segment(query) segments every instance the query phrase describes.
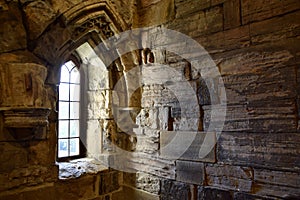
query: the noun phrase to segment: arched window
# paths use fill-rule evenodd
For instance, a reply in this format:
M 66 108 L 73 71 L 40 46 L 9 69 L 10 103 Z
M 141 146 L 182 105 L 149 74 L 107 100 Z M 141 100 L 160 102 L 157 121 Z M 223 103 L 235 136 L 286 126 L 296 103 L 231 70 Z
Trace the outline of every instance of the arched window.
M 58 159 L 62 158 L 79 157 L 81 152 L 80 147 L 80 75 L 79 68 L 71 61 L 67 61 L 61 68 L 59 90 L 58 111 L 59 109 L 58 120 L 58 149 L 57 153 Z

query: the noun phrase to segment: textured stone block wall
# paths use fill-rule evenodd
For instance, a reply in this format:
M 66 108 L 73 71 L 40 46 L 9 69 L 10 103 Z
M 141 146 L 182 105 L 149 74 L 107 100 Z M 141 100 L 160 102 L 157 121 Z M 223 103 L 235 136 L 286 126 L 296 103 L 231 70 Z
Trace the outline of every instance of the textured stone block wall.
M 227 96 L 227 111 L 226 120 L 221 134 L 216 143 L 216 150 L 212 160 L 194 160 L 189 155 L 175 160 L 169 159 L 169 164 L 165 161 L 164 172 L 169 171 L 168 175 L 155 168 L 156 164 L 162 160 L 159 149 L 162 145 L 162 138 L 167 137 L 162 133 L 176 130 L 176 117 L 180 116 L 180 108 L 174 94 L 170 93 L 164 84 L 151 84 L 152 80 L 160 77 L 154 77 L 153 71 L 160 71 L 154 67 L 145 66 L 146 77 L 150 79 L 149 84 L 144 85 L 142 97 L 142 111 L 140 115 L 140 127 L 137 132 L 137 144 L 142 140 L 142 146 L 136 150 L 142 155 L 151 155 L 151 161 L 141 162 L 148 167 L 141 167 L 135 182 L 124 182 L 131 188 L 153 194 L 153 200 L 158 193 L 162 199 L 283 199 L 292 196 L 299 198 L 300 168 L 299 152 L 300 154 L 299 119 L 299 58 L 300 2 L 296 0 L 281 1 L 277 0 L 266 1 L 236 0 L 191 0 L 185 1 L 179 0 L 171 1 L 142 1 L 140 11 L 140 26 L 157 25 L 184 33 L 194 39 L 207 50 L 215 62 L 222 76 Z M 195 76 L 186 76 L 186 68 L 189 64 L 181 58 L 166 51 L 163 56 L 164 63 L 176 69 L 192 85 L 199 96 L 199 103 L 203 112 L 201 116 L 203 123 L 198 130 L 206 131 L 209 125 L 211 113 L 210 98 L 206 96 L 209 85 L 205 85 Z M 186 127 L 177 127 L 177 130 L 195 130 L 192 123 L 186 123 Z M 144 187 L 141 176 L 146 177 L 151 186 Z M 168 15 L 159 11 L 163 9 L 168 9 Z M 167 125 L 171 117 L 173 128 Z M 154 60 L 158 60 L 156 52 L 154 52 Z M 161 189 L 152 190 L 157 187 Z
M 227 112 L 225 124 L 215 146 L 207 158 L 195 159 L 192 153 L 199 148 L 196 139 L 185 155 L 178 159 L 172 159 L 172 150 L 162 157 L 161 146 L 176 130 L 191 134 L 197 133 L 197 138 L 201 139 L 208 129 L 211 113 L 211 100 L 208 94 L 208 89 L 214 89 L 216 98 L 220 95 L 218 89 L 213 87 L 213 82 L 205 82 L 186 60 L 170 52 L 153 51 L 149 60 L 142 65 L 145 81 L 142 89 L 141 106 L 141 110 L 136 121 L 138 126 L 135 130 L 137 144 L 128 163 L 139 172 L 133 174 L 108 171 L 102 173 L 82 175 L 79 179 L 58 180 L 58 168 L 55 164 L 56 128 L 57 113 L 55 111 L 57 102 L 55 79 L 57 68 L 65 58 L 60 53 L 68 50 L 67 41 L 74 39 L 71 29 L 65 26 L 68 22 L 58 16 L 69 10 L 67 17 L 72 16 L 80 8 L 83 14 L 88 13 L 89 6 L 100 1 L 93 0 L 80 4 L 80 1 L 1 1 L 0 2 L 0 70 L 1 90 L 0 103 L 1 107 L 0 126 L 0 199 L 141 199 L 282 199 L 291 196 L 299 197 L 300 139 L 299 135 L 300 97 L 299 43 L 300 25 L 300 0 L 173 0 L 107 1 L 108 5 L 114 8 L 116 15 L 124 20 L 128 28 L 134 27 L 157 26 L 152 35 L 163 27 L 181 32 L 194 39 L 208 51 L 217 65 L 225 85 L 227 100 Z M 177 99 L 164 83 L 152 84 L 164 78 L 153 76 L 153 72 L 160 72 L 161 68 L 153 65 L 153 61 L 170 66 L 180 72 L 176 79 L 179 84 L 187 80 L 196 93 L 200 107 L 200 116 L 190 112 L 187 118 L 182 118 L 180 105 Z M 31 121 L 30 127 L 14 130 L 8 127 L 7 117 L 16 113 L 6 111 L 13 107 L 26 107 L 31 118 L 36 117 L 29 109 L 40 108 L 51 109 L 48 119 L 49 126 L 45 126 L 45 116 L 39 116 L 43 125 L 41 129 L 32 129 L 32 124 L 39 124 L 39 120 Z M 108 105 L 100 99 L 94 99 L 90 106 L 106 109 Z M 107 91 L 91 89 L 92 93 L 88 98 L 98 96 L 97 92 L 104 96 L 108 95 Z M 104 115 L 91 108 L 90 117 Z M 112 123 L 99 121 L 108 130 Z M 177 90 L 185 97 L 184 88 L 178 86 Z M 184 105 L 189 105 L 189 97 L 187 97 Z M 124 141 L 116 135 L 115 141 Z M 171 44 L 179 48 L 184 44 Z M 24 113 L 17 110 L 21 117 Z M 169 88 L 175 84 L 169 83 Z M 202 123 L 196 124 L 197 119 Z M 121 59 L 125 63 L 126 57 Z
M 47 199 L 51 200 L 58 199 L 88 199 L 107 200 L 119 195 L 122 188 L 122 173 L 112 170 L 104 170 L 81 174 L 82 170 L 80 166 L 74 169 L 76 178 L 60 179 L 58 166 L 56 162 L 57 135 L 57 119 L 58 115 L 56 111 L 58 74 L 60 65 L 67 59 L 58 53 L 74 33 L 68 32 L 65 26 L 57 20 L 64 12 L 69 11 L 73 14 L 80 10 L 88 14 L 88 10 L 95 5 L 110 5 L 126 22 L 130 27 L 133 22 L 131 7 L 135 7 L 132 3 L 127 7 L 120 1 L 75 1 L 8 1 L 0 0 L 0 6 L 0 99 L 0 199 L 6 200 L 11 199 Z M 106 85 L 102 87 L 100 77 L 91 77 L 96 72 L 91 69 L 89 77 L 97 79 L 89 85 L 88 91 L 91 104 L 87 111 L 89 119 L 95 119 L 98 126 L 99 115 L 105 116 L 108 102 L 98 97 L 108 98 L 109 91 L 99 89 L 107 89 Z M 92 130 L 94 124 L 89 124 Z M 99 110 L 92 108 L 99 106 Z M 105 77 L 107 83 L 109 78 Z M 77 173 L 81 175 L 78 179 Z M 37 44 L 41 41 L 41 46 Z

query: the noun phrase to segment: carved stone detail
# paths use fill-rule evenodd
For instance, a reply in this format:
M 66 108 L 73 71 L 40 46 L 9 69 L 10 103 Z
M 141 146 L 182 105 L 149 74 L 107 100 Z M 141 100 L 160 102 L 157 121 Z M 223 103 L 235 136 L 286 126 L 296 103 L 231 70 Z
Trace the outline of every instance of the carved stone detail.
M 9 108 L 5 109 L 2 109 L 4 118 L 4 126 L 8 128 L 29 128 L 44 127 L 48 126 L 48 117 L 50 113 L 50 109 L 46 108 Z
M 108 38 L 114 36 L 114 33 L 109 25 L 110 23 L 103 14 L 94 18 L 87 20 L 84 22 L 80 24 L 75 24 L 73 28 L 73 38 L 77 38 L 81 35 L 83 35 L 91 30 L 95 29 L 99 31 L 105 38 Z

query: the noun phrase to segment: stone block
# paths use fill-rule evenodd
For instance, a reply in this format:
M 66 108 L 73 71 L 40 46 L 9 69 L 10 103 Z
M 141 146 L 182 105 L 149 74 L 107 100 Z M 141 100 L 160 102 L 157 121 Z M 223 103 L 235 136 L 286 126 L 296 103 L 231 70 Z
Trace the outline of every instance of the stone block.
M 299 191 L 299 186 L 298 188 L 282 186 L 270 184 L 258 183 L 254 183 L 252 189 L 252 193 L 258 196 L 270 196 L 275 198 L 276 199 L 299 199 L 300 196 Z
M 224 9 L 224 30 L 229 29 L 237 27 L 241 25 L 241 17 L 240 19 L 241 14 L 240 5 L 240 1 L 238 0 L 228 0 L 230 1 L 225 1 L 223 9 Z
M 142 127 L 147 127 L 153 129 L 157 129 L 159 128 L 158 117 L 158 108 L 154 108 L 156 107 L 152 108 L 146 108 L 141 110 L 136 119 L 137 126 L 138 125 Z
M 1 173 L 6 172 L 8 172 L 14 169 L 25 167 L 27 166 L 28 162 L 28 154 L 27 149 L 22 146 L 22 143 L 6 142 L 2 142 L 0 145 L 0 151 L 2 152 L 0 156 L 0 161 L 1 159 L 2 163 L 0 166 L 0 171 Z
M 277 42 L 282 41 L 284 42 L 286 46 L 287 40 L 287 38 L 292 38 L 292 41 L 295 41 L 297 36 L 299 35 L 299 25 L 298 20 L 300 16 L 299 12 L 292 12 L 292 13 L 284 15 L 283 17 L 276 17 L 262 21 L 253 23 L 251 23 L 249 28 L 251 37 L 251 40 L 252 44 L 259 44 L 273 42 L 279 43 Z M 294 44 L 292 44 L 288 46 L 292 46 Z M 286 1 L 284 2 L 288 2 L 290 1 Z M 279 2 L 281 1 L 276 1 Z
M 278 198 L 272 197 L 263 197 L 251 194 L 250 194 L 239 192 L 235 193 L 234 194 L 234 200 L 275 200 Z
M 188 184 L 180 182 L 178 182 L 170 180 L 163 179 L 161 182 L 161 200 L 167 200 L 171 199 L 176 200 L 189 199 L 190 195 L 191 195 L 190 191 L 190 187 Z
M 173 128 L 171 127 L 170 127 L 172 122 L 171 115 L 170 117 L 171 113 L 171 108 L 169 107 L 159 107 L 159 112 L 158 116 L 159 122 L 159 126 L 161 130 L 169 130 Z
M 204 165 L 203 163 L 190 161 L 177 160 L 176 163 L 176 181 L 200 185 L 203 185 L 205 172 L 204 169 Z
M 82 176 L 76 179 L 73 179 L 61 180 L 55 184 L 55 192 L 56 198 L 53 199 L 62 199 L 60 200 L 67 199 L 76 199 L 80 198 L 85 199 L 89 199 L 96 196 L 97 194 L 95 190 L 96 178 L 95 176 L 91 175 L 85 175 L 87 176 Z
M 80 135 L 80 138 L 87 151 L 87 153 L 88 155 L 93 157 L 96 156 L 102 152 L 102 137 L 101 139 L 102 134 L 100 124 L 98 120 L 88 120 L 86 126 L 86 133 Z
M 155 4 L 151 5 L 141 9 L 139 9 L 138 13 L 140 17 L 139 21 L 139 27 L 153 26 L 161 24 L 166 22 L 174 18 L 175 14 L 175 8 L 174 1 L 170 0 L 165 0 L 167 1 L 160 1 Z M 156 14 L 159 13 L 161 14 Z
M 225 189 L 241 191 L 250 192 L 252 187 L 252 184 L 254 176 L 253 169 L 249 167 L 245 167 L 226 165 L 207 165 L 205 168 L 206 180 L 207 184 L 210 186 Z
M 239 133 L 222 132 L 218 141 L 218 149 L 217 153 L 218 161 L 229 164 L 246 164 L 249 166 L 260 166 L 266 168 L 279 169 L 284 168 L 292 170 L 299 166 L 300 161 L 299 160 L 299 134 L 295 133 L 247 133 L 237 132 Z
M 233 199 L 231 192 L 226 190 L 219 190 L 219 189 L 204 187 L 206 188 L 201 187 L 198 187 L 198 195 L 197 199 L 205 200 L 207 199 L 222 200 L 229 199 L 227 200 Z
M 137 139 L 136 146 L 135 150 L 139 152 L 149 153 L 150 154 L 154 154 L 158 152 L 159 148 L 159 138 L 157 137 L 153 137 L 141 136 L 137 135 Z
M 88 80 L 88 90 L 94 91 L 96 90 L 105 89 L 109 89 L 109 73 L 107 69 L 102 69 L 104 68 L 100 65 L 102 64 L 97 65 L 93 64 L 91 64 L 88 66 L 87 77 L 86 77 Z
M 202 124 L 199 118 L 182 117 L 178 119 L 175 119 L 173 123 L 173 128 L 170 130 L 179 131 L 197 131 L 202 129 Z
M 296 10 L 300 8 L 299 2 L 296 0 L 276 1 L 278 0 L 265 0 L 255 3 L 254 3 L 250 0 L 243 0 L 242 3 L 242 18 L 243 24 L 246 24 L 250 22 L 257 21 L 261 21 L 278 15 L 282 15 Z
M 117 200 L 138 199 L 141 200 L 158 200 L 160 199 L 159 195 L 154 194 L 140 190 L 129 187 L 127 187 L 123 186 L 123 191 L 122 191 L 115 193 L 112 194 L 112 199 Z
M 197 89 L 197 93 L 199 101 L 199 104 L 202 105 L 209 105 L 211 104 L 210 95 L 211 95 L 210 93 L 211 87 L 209 90 L 208 87 L 209 87 L 206 83 L 206 81 L 202 78 L 200 76 L 198 85 Z
M 129 172 L 134 172 L 138 171 L 147 173 L 152 174 L 156 176 L 172 179 L 175 179 L 175 165 L 174 161 L 172 161 L 158 157 L 157 155 L 152 155 L 140 152 L 131 152 L 128 154 L 124 154 L 124 151 L 123 153 L 119 155 L 115 155 L 112 159 L 112 163 L 119 168 L 121 168 L 125 170 L 129 170 Z
M 17 3 L 10 3 L 10 8 L 6 3 L 2 2 L 5 4 L 1 8 L 6 8 L 5 10 L 1 10 L 0 19 L 2 23 L 1 27 L 0 28 L 0 39 L 1 37 L 0 46 L 0 52 L 7 52 L 15 50 L 22 49 L 26 48 L 27 44 L 26 39 L 26 34 L 25 27 L 23 26 L 21 13 L 19 10 Z
M 55 151 L 51 146 L 52 144 L 48 141 L 31 141 L 28 150 L 29 154 L 28 159 L 29 164 L 33 165 L 37 165 L 50 166 L 54 164 L 56 155 L 55 156 Z
M 293 56 L 289 51 L 285 50 L 280 51 L 266 52 L 260 52 L 252 51 L 245 53 L 233 55 L 232 57 L 228 57 L 219 64 L 220 73 L 223 75 L 240 75 L 245 74 L 240 78 L 247 78 L 247 75 L 251 77 L 252 74 L 258 76 L 263 69 L 267 71 L 270 66 L 274 67 L 279 68 L 292 58 Z M 275 74 L 271 74 L 274 76 Z
M 179 71 L 168 66 L 166 65 L 155 64 L 151 65 L 148 65 L 143 67 L 142 70 L 142 83 L 146 85 L 159 84 L 164 84 L 168 82 L 173 82 L 180 81 L 184 79 L 183 74 Z
M 216 32 L 223 31 L 223 13 L 224 8 L 220 6 L 215 6 L 206 11 L 205 15 L 206 23 L 206 33 L 212 33 Z
M 51 5 L 46 2 L 42 1 L 34 1 L 36 2 L 32 2 L 23 5 L 23 10 L 25 14 L 26 18 L 27 27 L 29 30 L 29 37 L 31 40 L 35 39 L 42 34 L 44 30 L 48 27 L 48 25 L 54 21 L 57 16 L 57 15 L 51 6 Z
M 289 187 L 295 187 L 295 188 L 299 187 L 300 183 L 300 178 L 298 173 L 296 172 L 291 172 L 279 171 L 264 169 L 258 169 L 254 168 L 254 181 L 258 181 L 257 182 L 270 184 L 281 185 Z
M 126 185 L 127 183 L 128 185 L 141 190 L 149 192 L 153 194 L 159 194 L 160 190 L 160 178 L 152 175 L 141 172 L 136 172 L 138 173 L 124 173 L 123 177 Z
M 107 194 L 114 191 L 118 190 L 120 187 L 120 172 L 114 171 L 110 172 L 105 172 L 100 174 L 99 194 L 100 195 Z
M 1 77 L 0 81 L 2 86 L 2 93 L 3 97 L 6 96 L 2 100 L 1 105 L 4 106 L 20 107 L 21 106 L 30 107 L 34 106 L 39 107 L 43 107 L 47 101 L 47 95 L 45 87 L 44 89 L 44 84 L 47 74 L 47 70 L 45 66 L 39 64 L 33 63 L 24 63 L 15 61 L 15 63 L 4 63 L 0 65 L 0 71 Z
M 207 8 L 210 6 L 210 0 L 197 1 L 189 0 L 185 1 L 177 0 L 175 1 L 176 11 L 176 18 L 179 18 L 191 16 L 191 14 L 198 12 Z
M 213 122 L 214 123 L 219 123 L 220 126 L 223 119 L 224 123 L 223 127 L 217 127 L 224 131 L 248 131 L 271 132 L 275 132 L 296 131 L 296 123 L 293 119 L 295 114 L 294 112 L 295 102 L 287 100 L 279 100 L 274 97 L 274 101 L 256 101 L 245 103 L 245 105 L 233 105 L 227 104 L 226 108 L 216 108 L 213 110 L 214 116 L 210 116 L 212 111 L 210 106 L 203 106 L 204 114 L 204 130 L 208 130 L 209 125 Z M 226 113 L 226 119 L 224 115 L 218 114 L 218 112 Z
M 160 156 L 164 158 L 171 159 L 179 159 L 195 161 L 210 162 L 216 162 L 215 151 L 216 137 L 215 133 L 211 133 L 184 131 L 161 131 L 160 140 Z

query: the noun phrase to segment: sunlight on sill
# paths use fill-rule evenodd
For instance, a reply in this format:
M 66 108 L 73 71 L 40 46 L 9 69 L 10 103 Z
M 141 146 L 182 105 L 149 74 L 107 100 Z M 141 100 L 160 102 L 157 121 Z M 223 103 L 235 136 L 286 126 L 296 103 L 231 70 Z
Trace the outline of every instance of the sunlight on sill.
M 96 174 L 99 172 L 104 171 L 109 169 L 107 168 L 109 167 L 105 166 L 98 161 L 94 159 L 90 158 L 82 158 L 80 159 L 72 160 L 68 162 L 59 162 L 55 163 L 59 166 L 59 179 L 68 179 L 77 178 L 85 174 Z

